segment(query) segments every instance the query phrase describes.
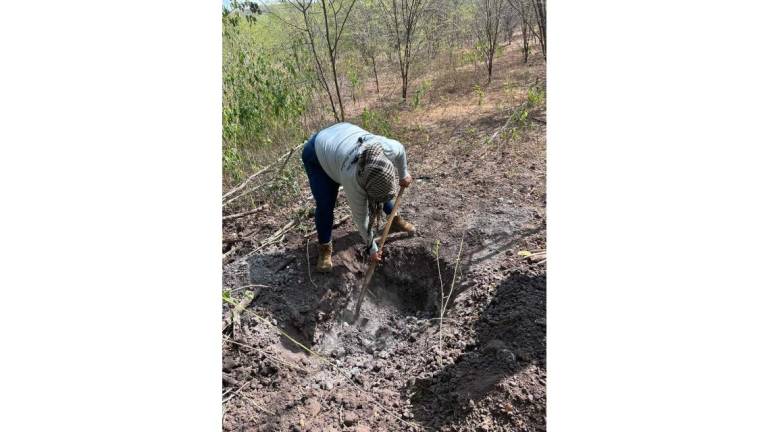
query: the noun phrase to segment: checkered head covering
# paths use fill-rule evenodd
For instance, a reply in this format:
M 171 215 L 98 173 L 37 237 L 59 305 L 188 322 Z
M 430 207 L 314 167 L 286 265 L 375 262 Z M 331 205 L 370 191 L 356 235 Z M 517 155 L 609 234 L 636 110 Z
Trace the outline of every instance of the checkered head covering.
M 386 157 L 380 143 L 373 143 L 371 144 L 365 144 L 359 160 L 357 172 L 358 181 L 366 192 L 368 200 L 378 203 L 383 203 L 390 200 L 395 197 L 397 186 L 397 173 L 395 168 L 391 161 Z
M 384 203 L 394 198 L 397 187 L 397 172 L 391 161 L 386 157 L 380 143 L 363 144 L 363 149 L 360 155 L 357 172 L 358 181 L 365 191 L 368 199 L 368 211 L 369 221 L 367 229 L 369 236 L 369 247 L 373 240 L 374 232 L 378 228 Z

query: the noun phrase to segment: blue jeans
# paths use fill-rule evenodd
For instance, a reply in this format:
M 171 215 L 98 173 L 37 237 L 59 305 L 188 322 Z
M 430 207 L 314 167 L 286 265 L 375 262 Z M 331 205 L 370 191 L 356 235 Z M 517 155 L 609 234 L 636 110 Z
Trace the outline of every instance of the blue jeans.
M 323 169 L 318 160 L 315 149 L 315 138 L 317 134 L 314 134 L 306 143 L 302 152 L 302 161 L 309 180 L 311 191 L 316 203 L 315 214 L 315 222 L 319 243 L 327 243 L 331 241 L 332 230 L 333 226 L 333 213 L 337 198 L 339 186 Z M 389 201 L 384 204 L 384 210 L 386 214 L 390 214 L 393 208 L 393 202 Z

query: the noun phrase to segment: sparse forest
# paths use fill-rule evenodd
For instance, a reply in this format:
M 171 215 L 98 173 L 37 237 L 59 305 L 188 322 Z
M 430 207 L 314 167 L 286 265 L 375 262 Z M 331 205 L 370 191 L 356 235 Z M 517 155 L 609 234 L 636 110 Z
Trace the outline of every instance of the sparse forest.
M 486 430 L 545 431 L 546 386 L 545 312 L 546 284 L 546 2 L 542 0 L 291 0 L 266 2 L 231 1 L 222 8 L 223 323 L 223 430 L 271 431 Z M 318 253 L 314 242 L 313 202 L 300 156 L 303 143 L 316 131 L 343 120 L 399 141 L 406 147 L 414 185 L 405 192 L 400 210 L 419 228 L 417 236 L 392 236 L 363 308 L 364 324 L 348 324 L 343 315 L 354 303 L 365 266 L 342 190 L 335 210 L 334 272 L 317 275 L 311 265 Z

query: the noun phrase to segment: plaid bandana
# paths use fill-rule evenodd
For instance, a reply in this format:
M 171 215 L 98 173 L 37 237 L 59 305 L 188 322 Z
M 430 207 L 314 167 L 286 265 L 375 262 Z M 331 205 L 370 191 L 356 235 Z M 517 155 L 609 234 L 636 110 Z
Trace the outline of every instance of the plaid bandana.
M 369 219 L 367 229 L 369 237 L 368 245 L 369 249 L 373 242 L 375 232 L 378 228 L 384 203 L 394 198 L 397 187 L 397 177 L 396 170 L 391 161 L 387 159 L 380 144 L 374 143 L 363 145 L 363 150 L 360 155 L 357 172 L 358 181 L 365 191 L 368 199 L 368 215 Z
M 377 203 L 383 203 L 394 198 L 397 187 L 397 175 L 395 167 L 389 159 L 387 159 L 380 144 L 375 143 L 371 144 L 365 144 L 359 160 L 357 172 L 358 181 L 366 192 L 369 201 Z

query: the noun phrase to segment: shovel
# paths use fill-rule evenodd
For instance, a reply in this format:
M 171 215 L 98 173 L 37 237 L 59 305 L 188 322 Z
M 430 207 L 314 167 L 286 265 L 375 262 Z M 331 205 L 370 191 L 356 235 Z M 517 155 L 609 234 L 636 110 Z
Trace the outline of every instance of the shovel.
M 357 300 L 353 322 L 358 319 L 361 306 L 368 286 L 378 263 L 374 261 L 369 263 L 369 266 L 365 275 Z M 382 252 L 392 223 L 399 207 L 400 201 L 405 188 L 401 187 L 396 198 L 396 200 L 383 231 L 379 248 Z

